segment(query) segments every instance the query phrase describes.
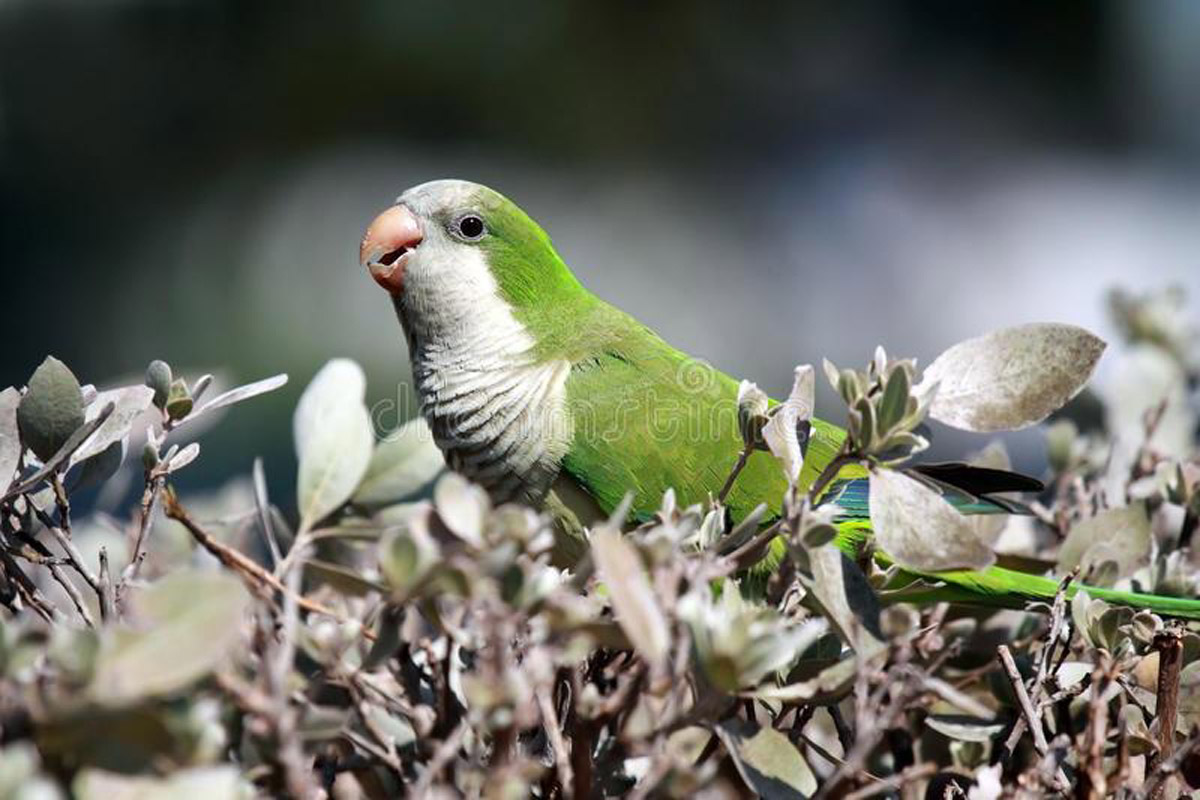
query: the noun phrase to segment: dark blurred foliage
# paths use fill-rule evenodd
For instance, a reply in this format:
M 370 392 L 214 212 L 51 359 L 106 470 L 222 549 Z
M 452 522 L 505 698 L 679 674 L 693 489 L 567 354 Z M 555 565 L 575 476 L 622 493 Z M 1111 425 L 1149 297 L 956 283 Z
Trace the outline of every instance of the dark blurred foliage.
M 295 380 L 260 417 L 229 421 L 222 435 L 242 438 L 237 453 L 205 460 L 215 476 L 259 451 L 286 458 L 287 411 L 304 382 L 328 356 L 345 354 L 391 369 L 371 373 L 381 387 L 404 376 L 399 338 L 386 306 L 352 269 L 359 220 L 409 184 L 468 167 L 467 178 L 497 183 L 516 198 L 547 195 L 598 208 L 590 189 L 612 171 L 669 186 L 717 219 L 729 219 L 729 242 L 771 237 L 795 215 L 842 222 L 846 241 L 862 238 L 836 189 L 871 195 L 871 179 L 844 180 L 848 165 L 880 163 L 948 191 L 1007 171 L 1012 152 L 1066 152 L 1071 158 L 1120 159 L 1148 152 L 1170 175 L 1194 166 L 1197 139 L 1183 79 L 1196 60 L 1185 43 L 1198 15 L 1179 2 L 1132 7 L 1122 3 L 840 3 L 431 2 L 287 3 L 10 0 L 0 3 L 0 257 L 5 279 L 3 384 L 19 384 L 48 351 L 70 362 L 85 380 L 106 381 L 161 356 L 179 367 L 228 368 L 241 380 L 288 369 Z M 395 357 L 360 353 L 371 331 L 343 340 L 325 299 L 306 271 L 261 273 L 272 293 L 252 303 L 247 287 L 266 210 L 278 205 L 284 182 L 304 166 L 346 152 L 358 158 L 356 174 L 321 182 L 320 195 L 293 224 L 307 230 L 340 211 L 349 221 L 322 229 L 347 256 L 320 269 L 345 273 L 376 304 L 362 311 Z M 901 309 L 873 330 L 874 309 L 896 306 L 890 283 L 865 288 L 854 274 L 830 279 L 819 263 L 792 264 L 780 245 L 733 267 L 759 294 L 784 275 L 807 268 L 806 285 L 845 290 L 827 302 L 863 311 L 862 333 L 848 351 L 812 317 L 803 349 L 787 343 L 770 356 L 749 357 L 760 327 L 711 357 L 726 370 L 740 366 L 776 391 L 785 391 L 792 363 L 827 354 L 859 363 L 870 354 L 861 341 L 932 355 L 953 339 L 891 341 L 922 309 Z M 585 246 L 595 272 L 587 276 L 617 302 L 639 295 L 639 265 L 603 262 L 603 248 Z M 713 347 L 703 336 L 632 298 L 630 308 L 686 349 Z M 598 243 L 623 236 L 612 218 L 559 223 L 557 241 L 568 252 L 579 228 L 595 223 Z M 700 277 L 686 298 L 710 306 L 723 291 Z M 853 256 L 884 271 L 903 269 L 868 248 Z M 778 181 L 815 187 L 800 207 Z M 569 217 L 543 201 L 534 216 Z M 537 180 L 513 178 L 535 164 Z M 284 353 L 287 336 L 305 343 Z M 1089 293 L 1073 306 L 1099 305 Z

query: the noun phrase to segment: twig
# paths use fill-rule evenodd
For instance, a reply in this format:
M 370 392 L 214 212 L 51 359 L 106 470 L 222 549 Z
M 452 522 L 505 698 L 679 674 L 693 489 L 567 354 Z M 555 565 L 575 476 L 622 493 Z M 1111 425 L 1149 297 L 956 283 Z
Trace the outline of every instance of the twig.
M 1169 628 L 1156 634 L 1153 644 L 1159 656 L 1155 714 L 1158 726 L 1157 735 L 1158 750 L 1149 760 L 1148 769 L 1153 771 L 1162 760 L 1169 759 L 1173 752 L 1179 700 L 1180 678 L 1183 648 L 1182 639 L 1178 631 Z M 1156 787 L 1154 792 L 1149 794 L 1150 800 L 1159 800 L 1165 792 L 1170 781 L 1164 779 Z
M 34 503 L 30 497 L 26 496 L 26 502 L 42 524 L 52 535 L 63 551 L 68 562 L 98 596 L 100 593 L 98 580 L 87 566 L 84 558 L 72 541 L 69 531 L 70 519 L 68 506 L 63 505 L 61 501 L 59 507 L 61 525 L 56 525 L 51 517 Z M 55 475 L 54 480 L 55 486 L 61 486 L 61 480 Z
M 1058 666 L 1053 662 L 1063 627 L 1066 623 L 1066 598 L 1070 585 L 1079 573 L 1077 568 L 1063 578 L 1058 587 L 1052 604 L 1050 628 L 1046 642 L 1043 646 L 1036 666 L 1032 689 L 1029 699 L 1031 704 L 1038 708 L 1047 676 L 1055 674 Z M 1026 717 L 1022 715 L 1014 724 L 1001 753 L 1013 753 L 1028 724 Z M 1066 653 L 1067 647 L 1061 652 Z
M 751 453 L 750 446 L 745 446 L 740 452 L 736 462 L 717 496 L 717 503 L 724 505 L 727 497 L 745 466 Z
M 98 576 L 99 586 L 99 604 L 101 619 L 106 620 L 111 618 L 113 611 L 113 588 L 111 579 L 110 566 L 106 546 L 100 546 L 98 555 L 99 563 L 99 572 Z
M 1084 738 L 1084 747 L 1078 757 L 1080 762 L 1077 774 L 1076 797 L 1091 800 L 1100 800 L 1108 795 L 1108 778 L 1104 764 L 1104 754 L 1106 745 L 1108 722 L 1108 708 L 1104 698 L 1114 666 L 1106 656 L 1102 656 L 1101 663 L 1093 672 L 1093 686 L 1089 712 L 1088 726 Z
M 1148 770 L 1147 777 L 1140 798 L 1150 798 L 1156 796 L 1162 785 L 1180 769 L 1184 761 L 1190 756 L 1200 751 L 1200 732 L 1194 730 L 1191 737 L 1173 752 L 1171 756 L 1163 760 L 1152 770 Z
M 169 491 L 164 494 L 164 511 L 168 517 L 182 523 L 197 542 L 219 560 L 224 566 L 237 573 L 256 590 L 269 588 L 283 595 L 295 594 L 294 600 L 299 607 L 307 611 L 330 617 L 340 622 L 346 622 L 346 618 L 332 609 L 296 593 L 291 593 L 280 579 L 237 550 L 215 539 L 188 515 L 185 509 L 180 505 L 173 492 Z M 365 627 L 360 631 L 364 637 L 374 641 L 376 634 Z
M 161 492 L 165 484 L 166 477 L 149 471 L 147 475 L 140 506 L 139 524 L 129 562 L 123 570 L 115 592 L 115 601 L 118 607 L 123 606 L 123 599 L 129 583 L 136 580 L 146 556 L 144 549 L 148 533 Z
M 925 677 L 924 682 L 925 688 L 935 694 L 944 701 L 964 712 L 973 716 L 984 719 L 991 719 L 994 715 L 993 711 L 978 701 L 944 681 L 935 677 Z
M 570 761 L 570 753 L 562 732 L 549 688 L 541 685 L 536 691 L 536 698 L 542 717 L 542 721 L 553 752 L 555 765 L 558 775 L 559 784 L 564 792 L 570 791 L 573 787 L 573 779 Z
M 281 559 L 281 553 L 271 519 L 267 490 L 262 458 L 260 457 L 255 459 L 253 466 L 253 482 L 257 509 L 260 523 L 272 560 L 272 566 L 277 565 Z
M 12 556 L 7 547 L 0 546 L 0 560 L 3 564 L 5 575 L 14 579 L 15 586 L 22 599 L 26 603 L 48 622 L 54 623 L 60 619 L 62 615 L 60 611 L 43 596 L 37 585 L 24 571 Z M 9 532 L 5 524 L 5 533 Z
M 429 796 L 433 783 L 445 767 L 452 761 L 460 746 L 467 730 L 467 724 L 465 720 L 460 722 L 434 752 L 423 775 L 413 788 L 412 797 L 424 797 Z
M 911 766 L 900 772 L 885 778 L 879 778 L 872 784 L 845 795 L 845 800 L 862 800 L 902 788 L 912 783 L 928 777 L 938 772 L 937 765 L 931 762 L 928 762 Z
M 1000 645 L 997 649 L 1002 664 L 1018 701 L 1019 706 L 1032 736 L 1035 746 L 1040 756 L 1048 755 L 1049 749 L 1041 719 L 1031 700 L 1017 666 L 1007 645 Z M 1055 780 L 1060 790 L 1064 790 L 1070 785 L 1065 774 L 1060 768 L 1057 772 Z
M 54 579 L 63 589 L 87 626 L 92 628 L 96 628 L 96 623 L 87 607 L 82 595 L 69 578 L 57 564 L 49 564 L 48 568 L 51 575 Z

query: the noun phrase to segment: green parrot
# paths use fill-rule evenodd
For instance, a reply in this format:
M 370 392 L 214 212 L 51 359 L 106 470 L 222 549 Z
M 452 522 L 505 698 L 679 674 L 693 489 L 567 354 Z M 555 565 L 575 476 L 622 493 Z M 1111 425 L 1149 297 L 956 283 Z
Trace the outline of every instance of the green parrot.
M 569 562 L 585 550 L 584 528 L 613 513 L 632 491 L 631 522 L 651 519 L 667 489 L 673 489 L 682 507 L 718 495 L 743 447 L 737 419 L 738 381 L 675 349 L 645 325 L 587 291 L 561 259 L 544 230 L 512 201 L 485 186 L 458 180 L 438 180 L 410 188 L 368 226 L 360 250 L 360 262 L 391 297 L 407 341 L 419 405 L 450 468 L 483 486 L 496 502 L 521 501 L 553 514 L 560 532 L 559 559 Z M 932 585 L 920 598 L 1016 608 L 1055 597 L 1055 580 L 997 566 L 981 571 L 961 570 L 919 576 Z M 788 483 L 770 453 L 752 453 L 725 502 L 734 524 L 765 502 L 772 505 L 762 525 L 777 517 Z M 865 470 L 853 465 L 843 470 L 824 495 L 840 506 L 838 547 L 855 558 L 870 535 Z M 944 469 L 934 477 L 953 488 L 946 496 L 966 513 L 1006 512 L 983 494 L 1030 488 L 1029 480 L 1003 472 Z M 1200 601 L 1083 586 L 1095 598 L 1179 617 L 1200 618 Z M 838 452 L 846 432 L 831 424 L 814 419 L 799 484 L 806 488 Z M 777 540 L 756 570 L 773 570 L 784 550 Z M 873 557 L 884 566 L 893 562 L 878 549 Z

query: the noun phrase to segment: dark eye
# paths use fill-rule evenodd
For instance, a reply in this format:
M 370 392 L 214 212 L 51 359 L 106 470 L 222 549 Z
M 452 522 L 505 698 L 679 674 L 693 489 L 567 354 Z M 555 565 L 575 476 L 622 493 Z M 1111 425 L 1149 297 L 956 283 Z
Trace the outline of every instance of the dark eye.
M 457 232 L 464 238 L 473 240 L 481 237 L 485 231 L 485 225 L 481 217 L 473 214 L 467 214 L 458 219 L 456 226 Z

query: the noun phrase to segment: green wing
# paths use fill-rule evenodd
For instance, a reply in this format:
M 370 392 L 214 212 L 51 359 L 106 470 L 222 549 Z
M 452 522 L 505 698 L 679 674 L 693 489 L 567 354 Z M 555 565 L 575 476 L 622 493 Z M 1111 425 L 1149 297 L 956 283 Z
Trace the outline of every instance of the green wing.
M 681 505 L 700 503 L 719 493 L 743 446 L 737 426 L 737 383 L 732 378 L 677 351 L 644 326 L 606 305 L 598 312 L 609 316 L 585 320 L 598 345 L 576 356 L 566 387 L 574 429 L 562 470 L 607 516 L 618 506 L 629 490 L 635 492 L 630 517 L 639 522 L 653 517 L 667 488 L 673 488 Z M 902 573 L 899 582 L 912 581 L 910 589 L 890 594 L 895 600 L 909 602 L 956 602 L 1015 609 L 1054 598 L 1058 585 L 1054 579 L 997 567 L 981 571 L 955 571 L 933 574 Z M 768 453 L 753 453 L 726 501 L 735 523 L 764 501 L 772 504 L 764 523 L 776 517 L 787 486 L 780 467 Z M 868 487 L 862 467 L 843 469 L 828 495 L 847 512 L 839 526 L 838 546 L 853 558 L 870 535 Z M 1077 586 L 1070 593 L 1083 589 L 1098 599 L 1178 617 L 1200 618 L 1200 601 Z M 800 484 L 808 486 L 838 452 L 845 435 L 843 430 L 815 420 Z M 943 470 L 936 473 L 949 501 L 968 513 L 996 513 L 1004 508 L 944 482 L 952 476 Z M 748 585 L 764 583 L 783 557 L 782 541 L 776 540 L 765 558 L 750 570 Z M 884 568 L 892 563 L 885 553 L 875 550 L 875 558 Z
M 673 487 L 682 506 L 700 502 L 718 494 L 740 454 L 742 444 L 737 421 L 737 381 L 707 365 L 687 358 L 644 327 L 630 320 L 636 328 L 612 337 L 604 346 L 576 362 L 567 382 L 567 392 L 574 428 L 572 442 L 562 468 L 594 498 L 604 513 L 610 513 L 631 489 L 634 493 L 632 516 L 639 520 L 648 519 L 660 506 L 664 491 Z M 734 522 L 741 519 L 763 501 L 775 504 L 770 513 L 776 514 L 787 485 L 779 466 L 767 452 L 755 452 L 750 458 L 726 501 Z M 834 456 L 844 437 L 844 431 L 819 421 L 814 426 L 802 481 L 806 486 Z M 850 468 L 846 475 L 863 474 L 859 468 Z

